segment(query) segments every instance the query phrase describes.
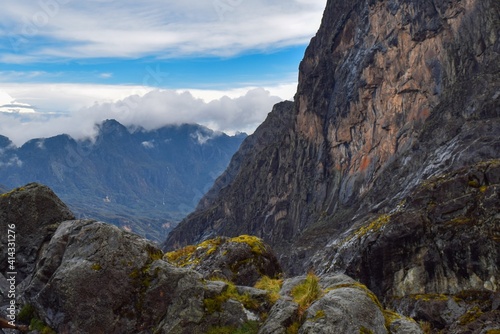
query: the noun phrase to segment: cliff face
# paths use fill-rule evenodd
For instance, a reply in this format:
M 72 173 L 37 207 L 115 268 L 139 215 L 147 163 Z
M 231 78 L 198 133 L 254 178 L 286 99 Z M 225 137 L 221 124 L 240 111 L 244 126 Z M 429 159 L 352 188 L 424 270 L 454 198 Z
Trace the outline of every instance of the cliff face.
M 500 150 L 499 55 L 500 2 L 492 0 L 373 1 L 369 0 L 345 2 L 328 1 L 320 29 L 309 45 L 300 67 L 298 88 L 294 104 L 279 104 L 261 126 L 243 145 L 243 150 L 236 154 L 228 169 L 194 212 L 171 233 L 166 243 L 166 248 L 197 242 L 213 235 L 233 236 L 244 233 L 257 235 L 270 243 L 281 257 L 282 264 L 290 273 L 302 271 L 313 265 L 309 258 L 317 252 L 322 255 L 324 245 L 338 238 L 352 227 L 365 224 L 369 213 L 391 211 L 423 181 L 434 175 L 451 171 L 484 160 L 498 158 Z

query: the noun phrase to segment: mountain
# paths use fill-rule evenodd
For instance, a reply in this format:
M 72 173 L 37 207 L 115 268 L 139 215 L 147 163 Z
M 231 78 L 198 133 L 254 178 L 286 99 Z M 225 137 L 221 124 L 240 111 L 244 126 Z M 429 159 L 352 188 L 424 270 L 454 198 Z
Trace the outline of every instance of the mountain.
M 438 328 L 451 328 L 454 317 L 447 318 L 458 300 L 497 300 L 500 254 L 498 238 L 500 191 L 498 162 L 500 158 L 500 2 L 492 0 L 449 1 L 381 0 L 331 1 L 327 3 L 320 29 L 311 42 L 300 65 L 298 90 L 293 103 L 279 103 L 258 130 L 246 139 L 226 170 L 192 213 L 173 230 L 164 244 L 164 249 L 169 250 L 217 236 L 256 235 L 273 246 L 286 273 L 293 276 L 312 270 L 319 273 L 346 273 L 365 284 L 394 309 L 414 315 Z M 431 296 L 445 296 L 440 301 Z
M 208 190 L 215 179 L 226 167 L 232 155 L 246 135 L 227 136 L 198 125 L 167 126 L 153 131 L 147 131 L 141 128 L 129 129 L 114 120 L 107 120 L 100 125 L 97 137 L 92 140 L 75 140 L 65 134 L 45 139 L 34 139 L 17 148 L 5 137 L 0 137 L 0 183 L 10 188 L 21 186 L 30 182 L 39 182 L 50 186 L 79 218 L 87 216 L 107 221 L 157 241 L 164 240 L 169 230 L 188 213 L 192 211 L 201 196 Z

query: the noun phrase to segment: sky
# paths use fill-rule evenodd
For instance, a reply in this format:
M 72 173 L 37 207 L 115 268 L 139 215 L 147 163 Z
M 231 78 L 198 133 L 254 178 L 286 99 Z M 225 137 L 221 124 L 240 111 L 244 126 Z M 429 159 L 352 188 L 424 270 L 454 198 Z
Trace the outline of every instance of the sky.
M 18 0 L 3 2 L 0 14 L 0 134 L 9 137 L 18 147 L 29 139 L 47 137 L 63 133 L 79 138 L 95 136 L 95 124 L 113 118 L 124 124 L 153 129 L 169 124 L 198 123 L 226 133 L 253 132 L 278 101 L 293 99 L 296 89 L 299 63 L 309 42 L 319 27 L 326 0 L 130 0 Z

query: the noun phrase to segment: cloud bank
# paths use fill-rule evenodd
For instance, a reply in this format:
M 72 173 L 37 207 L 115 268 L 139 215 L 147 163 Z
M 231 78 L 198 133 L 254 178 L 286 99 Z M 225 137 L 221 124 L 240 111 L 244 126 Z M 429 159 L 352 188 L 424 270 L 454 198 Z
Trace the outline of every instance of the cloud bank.
M 0 134 L 9 137 L 18 147 L 30 139 L 39 138 L 45 138 L 64 133 L 76 138 L 93 137 L 96 133 L 95 125 L 106 119 L 115 119 L 126 126 L 140 126 L 148 130 L 156 129 L 169 124 L 196 123 L 204 125 L 214 130 L 232 133 L 240 131 L 250 133 L 264 120 L 274 104 L 280 102 L 282 98 L 272 95 L 269 91 L 262 88 L 254 88 L 249 90 L 243 95 L 235 97 L 224 96 L 207 102 L 201 98 L 195 97 L 189 91 L 181 92 L 173 90 L 153 90 L 142 95 L 132 95 L 118 101 L 97 103 L 90 107 L 83 108 L 73 112 L 62 114 L 38 113 L 19 116 L 4 113 L 0 114 Z

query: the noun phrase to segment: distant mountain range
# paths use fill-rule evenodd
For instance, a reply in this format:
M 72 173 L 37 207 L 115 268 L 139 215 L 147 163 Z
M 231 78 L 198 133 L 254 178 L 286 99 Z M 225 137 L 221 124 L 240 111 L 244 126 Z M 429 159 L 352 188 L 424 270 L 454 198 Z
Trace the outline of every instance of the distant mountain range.
M 202 196 L 224 170 L 247 134 L 239 134 L 232 136 L 215 132 L 203 126 L 189 124 L 165 127 L 152 131 L 147 131 L 141 128 L 130 129 L 114 120 L 107 120 L 100 125 L 97 137 L 93 140 L 76 140 L 67 135 L 59 135 L 51 138 L 31 140 L 18 148 L 6 137 L 0 136 L 0 182 L 4 189 L 19 187 L 31 182 L 37 182 L 50 186 L 70 207 L 77 216 L 101 219 L 156 241 L 162 241 L 179 220 L 192 211 Z

